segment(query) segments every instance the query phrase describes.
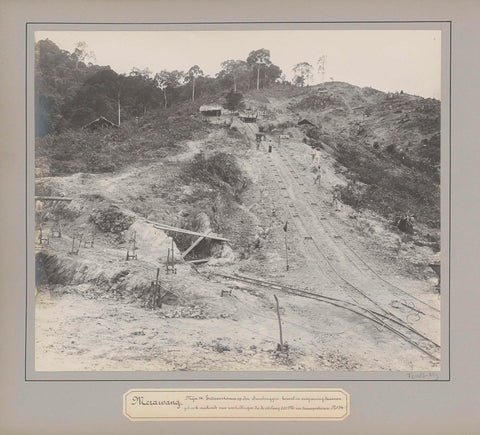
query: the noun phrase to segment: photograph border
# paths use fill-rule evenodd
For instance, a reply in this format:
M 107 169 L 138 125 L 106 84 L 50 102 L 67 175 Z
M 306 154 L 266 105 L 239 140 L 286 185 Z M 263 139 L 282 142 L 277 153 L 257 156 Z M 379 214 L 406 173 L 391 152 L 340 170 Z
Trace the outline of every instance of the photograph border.
M 452 209 L 451 200 L 451 128 L 452 118 L 452 20 L 404 20 L 313 21 L 265 21 L 233 22 L 229 21 L 209 22 L 163 22 L 150 23 L 53 22 L 31 21 L 25 23 L 25 181 L 26 185 L 25 200 L 26 261 L 25 315 L 24 374 L 24 382 L 85 382 L 165 381 L 174 382 L 258 382 L 294 382 L 311 381 L 334 382 L 389 382 L 393 381 L 412 382 L 449 382 L 451 378 L 451 359 L 450 334 L 451 321 L 450 317 L 451 307 L 450 287 Z M 34 353 L 32 337 L 32 318 L 34 309 L 32 281 L 32 274 L 35 268 L 31 261 L 32 247 L 32 194 L 31 190 L 33 177 L 32 157 L 29 153 L 33 147 L 31 134 L 33 108 L 31 99 L 34 84 L 31 80 L 33 68 L 32 45 L 32 34 L 35 26 L 118 26 L 221 26 L 302 25 L 346 25 L 383 24 L 408 25 L 421 24 L 446 25 L 445 29 L 439 29 L 442 33 L 442 84 L 441 113 L 442 125 L 441 130 L 442 168 L 441 183 L 442 189 L 445 176 L 448 182 L 448 227 L 444 227 L 443 205 L 441 209 L 442 301 L 441 329 L 442 345 L 442 366 L 448 358 L 447 367 L 435 372 L 391 372 L 387 371 L 365 372 L 313 372 L 277 371 L 273 372 L 255 371 L 242 372 L 238 371 L 212 372 L 201 371 L 171 372 L 90 371 L 86 372 L 35 372 L 32 368 L 31 358 Z M 443 75 L 444 55 L 448 49 L 448 106 L 444 106 Z M 444 136 L 445 126 L 442 124 L 448 108 L 448 135 Z M 448 150 L 448 168 L 443 168 L 444 150 Z M 444 252 L 444 232 L 448 232 L 448 250 Z M 443 46 L 445 30 L 448 30 L 448 47 Z M 443 337 L 448 336 L 448 350 L 444 349 Z M 257 377 L 272 372 L 274 377 Z M 444 267 L 444 260 L 448 258 L 448 268 Z M 187 377 L 177 377 L 178 372 Z M 329 378 L 340 374 L 340 378 Z M 448 315 L 448 322 L 443 318 Z M 448 304 L 445 308 L 445 298 Z M 444 286 L 447 281 L 448 289 Z M 446 330 L 444 323 L 448 323 Z M 448 169 L 448 174 L 443 173 Z M 394 377 L 399 373 L 399 378 Z M 359 376 L 366 378 L 354 378 Z

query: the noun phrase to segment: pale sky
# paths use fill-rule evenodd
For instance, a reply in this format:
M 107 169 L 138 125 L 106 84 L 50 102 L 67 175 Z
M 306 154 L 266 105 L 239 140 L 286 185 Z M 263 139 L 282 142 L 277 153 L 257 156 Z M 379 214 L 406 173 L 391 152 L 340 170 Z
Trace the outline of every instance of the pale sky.
M 164 69 L 186 71 L 196 63 L 207 74 L 213 77 L 220 69 L 220 62 L 229 59 L 246 59 L 250 51 L 262 48 L 270 50 L 271 61 L 280 67 L 289 81 L 293 76 L 292 67 L 299 62 L 309 62 L 317 72 L 317 60 L 322 55 L 326 55 L 325 80 L 343 81 L 362 87 L 369 86 L 382 91 L 404 91 L 411 94 L 441 99 L 441 32 L 437 30 L 306 30 L 184 31 L 165 31 L 35 31 L 35 40 L 50 39 L 63 49 L 73 52 L 77 42 L 84 41 L 95 54 L 97 65 L 108 65 L 118 73 L 129 73 L 133 67 L 143 69 L 147 67 L 154 73 Z M 315 74 L 312 85 L 321 82 L 320 74 Z

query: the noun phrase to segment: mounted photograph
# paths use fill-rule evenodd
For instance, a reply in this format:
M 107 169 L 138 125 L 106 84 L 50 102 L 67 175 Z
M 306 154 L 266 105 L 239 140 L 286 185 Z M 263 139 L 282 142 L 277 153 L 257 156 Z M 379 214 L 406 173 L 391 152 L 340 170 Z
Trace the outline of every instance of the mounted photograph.
M 32 53 L 34 106 L 34 210 L 30 217 L 35 263 L 33 359 L 35 372 L 193 372 L 438 373 L 445 367 L 445 283 L 441 276 L 445 222 L 440 202 L 444 152 L 442 89 L 442 31 L 426 29 L 214 30 L 55 30 L 35 30 Z

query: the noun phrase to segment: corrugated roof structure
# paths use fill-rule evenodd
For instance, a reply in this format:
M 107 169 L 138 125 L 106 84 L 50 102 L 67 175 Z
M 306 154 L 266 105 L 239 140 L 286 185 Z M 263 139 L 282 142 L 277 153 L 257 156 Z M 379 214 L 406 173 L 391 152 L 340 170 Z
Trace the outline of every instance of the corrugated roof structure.
M 219 111 L 222 111 L 222 107 L 218 105 L 202 105 L 199 109 L 200 112 Z

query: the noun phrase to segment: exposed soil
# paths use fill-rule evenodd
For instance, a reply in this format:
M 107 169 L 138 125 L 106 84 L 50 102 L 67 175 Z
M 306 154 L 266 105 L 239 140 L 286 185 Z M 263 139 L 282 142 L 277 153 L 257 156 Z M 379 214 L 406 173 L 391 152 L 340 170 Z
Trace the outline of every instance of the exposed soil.
M 182 152 L 144 165 L 136 164 L 114 173 L 84 174 L 37 179 L 37 186 L 48 186 L 50 192 L 74 198 L 70 204 L 54 207 L 48 204 L 37 209 L 37 217 L 42 217 L 44 234 L 54 228 L 57 217 L 62 221 L 62 238 L 50 238 L 49 245 L 36 245 L 38 268 L 35 319 L 35 358 L 37 371 L 157 371 L 180 370 L 250 371 L 275 370 L 318 371 L 390 371 L 439 370 L 439 364 L 402 339 L 370 321 L 344 309 L 274 290 L 279 299 L 284 341 L 288 344 L 288 352 L 278 352 L 279 335 L 274 291 L 220 278 L 214 274 L 239 274 L 282 283 L 357 304 L 371 310 L 386 310 L 439 344 L 440 338 L 440 297 L 434 290 L 436 275 L 427 265 L 439 259 L 439 253 L 404 236 L 386 219 L 370 211 L 358 211 L 340 201 L 338 209 L 332 204 L 333 188 L 349 183 L 328 147 L 312 157 L 312 148 L 303 142 L 304 135 L 299 128 L 289 126 L 278 144 L 278 134 L 269 134 L 258 150 L 254 139 L 259 127 L 235 121 L 236 137 L 229 129 L 215 127 L 206 138 L 184 143 Z M 184 170 L 198 151 L 208 154 L 223 150 L 234 155 L 246 179 L 242 188 L 226 185 L 218 191 L 185 176 Z M 152 221 L 180 227 L 202 213 L 205 228 L 230 240 L 227 248 L 215 242 L 198 246 L 185 260 L 213 255 L 206 264 L 195 266 L 181 259 L 181 251 L 194 241 L 154 227 Z M 99 230 L 97 221 L 110 206 L 134 223 L 125 230 Z M 289 119 L 287 101 L 268 96 L 270 117 L 280 123 Z M 165 298 L 162 307 L 152 307 L 151 282 L 155 280 L 157 267 Z M 85 241 L 95 234 L 94 246 L 81 246 L 76 255 L 73 236 L 82 232 Z M 173 246 L 178 272 L 166 274 L 167 250 Z M 135 234 L 137 259 L 125 260 Z M 315 169 L 320 164 L 320 184 L 314 184 Z M 269 142 L 274 152 L 267 152 Z

